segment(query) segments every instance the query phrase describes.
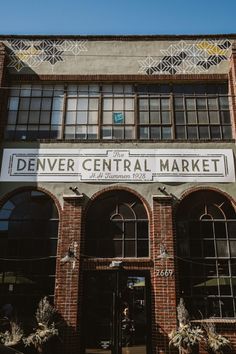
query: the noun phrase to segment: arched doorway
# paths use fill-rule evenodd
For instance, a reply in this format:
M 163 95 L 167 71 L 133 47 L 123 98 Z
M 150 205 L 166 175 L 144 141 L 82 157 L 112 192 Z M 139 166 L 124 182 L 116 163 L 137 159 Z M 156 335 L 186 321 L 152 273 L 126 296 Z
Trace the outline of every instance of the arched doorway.
M 86 272 L 84 297 L 85 301 L 84 316 L 85 354 L 127 354 L 147 354 L 147 324 L 149 275 L 147 271 L 139 270 L 138 260 L 149 256 L 149 222 L 146 209 L 141 200 L 135 195 L 129 192 L 120 190 L 107 192 L 102 195 L 92 203 L 87 213 L 85 239 L 85 253 L 95 265 L 98 260 L 107 262 L 107 267 L 103 267 L 99 270 Z M 124 265 L 131 260 L 134 266 L 128 268 Z
M 236 313 L 236 214 L 235 209 L 231 201 L 224 195 L 212 190 L 200 190 L 190 194 L 184 198 L 179 207 L 177 215 L 177 232 L 178 258 L 181 295 L 185 300 L 189 312 L 191 317 L 197 319 L 212 317 L 235 317 Z
M 7 199 L 0 209 L 0 304 L 3 309 L 6 303 L 12 308 L 13 315 L 22 318 L 32 316 L 35 312 L 36 306 L 42 297 L 47 296 L 53 301 L 54 294 L 56 261 L 58 230 L 58 212 L 54 202 L 48 195 L 41 191 L 28 189 L 28 190 L 17 192 Z

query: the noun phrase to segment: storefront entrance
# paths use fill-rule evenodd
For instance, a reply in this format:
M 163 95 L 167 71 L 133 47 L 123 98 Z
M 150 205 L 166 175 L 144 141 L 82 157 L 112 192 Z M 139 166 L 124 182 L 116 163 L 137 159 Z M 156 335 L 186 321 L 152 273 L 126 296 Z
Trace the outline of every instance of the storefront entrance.
M 148 330 L 147 315 L 147 298 L 148 278 L 147 274 L 136 272 L 127 272 L 122 270 L 100 272 L 88 272 L 85 282 L 84 328 L 85 350 L 85 354 L 147 354 L 147 334 Z

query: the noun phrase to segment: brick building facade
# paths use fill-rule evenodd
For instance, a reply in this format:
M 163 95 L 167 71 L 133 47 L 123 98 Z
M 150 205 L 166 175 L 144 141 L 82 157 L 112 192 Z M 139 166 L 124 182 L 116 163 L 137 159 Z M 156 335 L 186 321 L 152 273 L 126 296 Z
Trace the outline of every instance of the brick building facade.
M 172 353 L 167 335 L 177 326 L 176 307 L 181 296 L 184 300 L 192 321 L 214 322 L 218 331 L 230 339 L 233 346 L 230 353 L 236 352 L 236 282 L 235 145 L 236 89 L 235 68 L 236 62 L 235 35 L 200 36 L 44 36 L 0 36 L 1 141 L 0 228 L 0 305 L 11 303 L 14 311 L 19 317 L 32 316 L 39 298 L 46 295 L 54 302 L 66 325 L 63 343 L 63 353 L 110 354 L 161 354 Z M 27 306 L 21 309 L 27 298 Z M 202 346 L 200 352 L 207 353 Z

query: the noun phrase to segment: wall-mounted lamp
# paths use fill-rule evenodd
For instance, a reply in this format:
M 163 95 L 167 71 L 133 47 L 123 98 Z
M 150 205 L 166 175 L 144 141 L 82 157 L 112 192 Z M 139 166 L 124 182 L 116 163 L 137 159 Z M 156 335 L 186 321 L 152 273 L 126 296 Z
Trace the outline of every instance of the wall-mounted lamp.
M 161 242 L 160 247 L 160 253 L 158 257 L 156 258 L 161 259 L 165 259 L 170 258 L 170 257 L 167 250 L 166 249 L 165 247 Z
M 70 245 L 67 251 L 67 253 L 63 258 L 62 257 L 60 261 L 61 263 L 74 262 L 79 259 L 76 257 L 76 253 L 77 243 L 74 243 L 74 245 Z M 73 250 L 72 248 L 73 246 Z
M 112 261 L 109 266 L 111 268 L 121 268 L 123 263 L 122 261 Z
M 69 189 L 75 193 L 77 195 L 81 194 L 80 193 L 77 186 L 73 187 L 69 187 Z

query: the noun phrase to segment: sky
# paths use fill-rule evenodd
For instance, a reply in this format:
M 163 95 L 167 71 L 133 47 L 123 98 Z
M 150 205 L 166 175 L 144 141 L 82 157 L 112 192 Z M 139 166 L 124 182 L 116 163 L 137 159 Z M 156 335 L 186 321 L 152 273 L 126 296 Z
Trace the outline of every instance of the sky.
M 0 34 L 27 34 L 58 35 L 62 34 L 67 35 L 83 35 L 142 34 L 220 34 L 236 33 L 236 23 L 235 19 L 236 9 L 236 0 L 0 0 Z

